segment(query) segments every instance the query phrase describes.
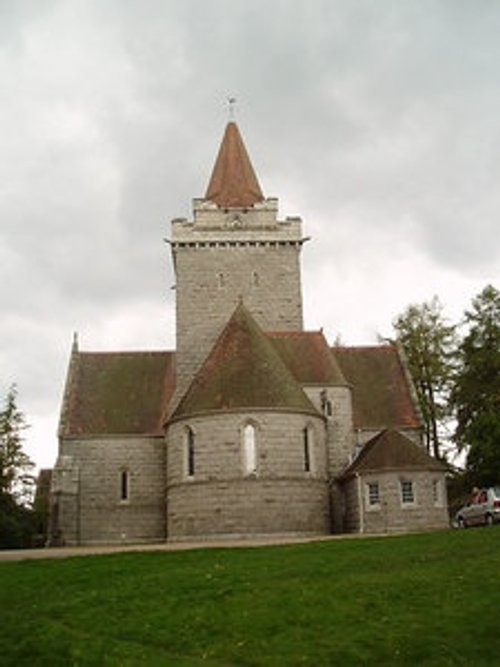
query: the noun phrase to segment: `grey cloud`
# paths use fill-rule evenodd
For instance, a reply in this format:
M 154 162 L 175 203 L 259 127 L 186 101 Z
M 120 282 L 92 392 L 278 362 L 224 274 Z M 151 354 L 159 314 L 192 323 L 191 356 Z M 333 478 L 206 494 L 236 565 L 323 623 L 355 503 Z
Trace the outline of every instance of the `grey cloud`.
M 421 271 L 433 266 L 437 276 L 455 274 L 475 290 L 478 281 L 495 282 L 500 264 L 498 165 L 500 83 L 498 78 L 500 9 L 495 3 L 471 3 L 461 0 L 416 3 L 337 0 L 172 1 L 150 0 L 135 2 L 86 0 L 20 3 L 0 1 L 0 70 L 5 98 L 0 107 L 2 128 L 0 174 L 0 294 L 5 316 L 0 326 L 1 378 L 16 378 L 34 410 L 57 410 L 70 336 L 74 328 L 102 333 L 111 318 L 125 326 L 129 312 L 131 337 L 140 325 L 133 313 L 152 312 L 162 303 L 170 326 L 173 315 L 172 271 L 168 248 L 163 242 L 170 218 L 190 215 L 191 197 L 204 194 L 226 118 L 225 99 L 229 93 L 238 97 L 237 117 L 265 193 L 278 196 L 286 213 L 302 215 L 314 240 L 304 255 L 313 304 L 323 302 L 344 322 L 352 315 L 359 330 L 371 271 L 402 271 L 394 254 L 414 252 Z M 399 274 L 400 293 L 376 297 L 398 308 L 415 276 Z M 145 322 L 136 347 L 148 347 L 152 323 Z M 382 330 L 386 324 L 369 320 L 365 328 Z M 348 296 L 338 287 L 343 279 L 349 283 Z M 338 303 L 330 303 L 331 280 Z

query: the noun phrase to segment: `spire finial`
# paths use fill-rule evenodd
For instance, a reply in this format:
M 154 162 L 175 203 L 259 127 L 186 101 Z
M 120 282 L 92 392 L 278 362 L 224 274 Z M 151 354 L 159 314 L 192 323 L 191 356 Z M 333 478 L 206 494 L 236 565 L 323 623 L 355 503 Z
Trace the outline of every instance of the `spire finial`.
M 228 115 L 229 121 L 230 121 L 234 120 L 235 114 L 235 106 L 237 101 L 235 97 L 231 96 L 227 96 L 228 111 Z

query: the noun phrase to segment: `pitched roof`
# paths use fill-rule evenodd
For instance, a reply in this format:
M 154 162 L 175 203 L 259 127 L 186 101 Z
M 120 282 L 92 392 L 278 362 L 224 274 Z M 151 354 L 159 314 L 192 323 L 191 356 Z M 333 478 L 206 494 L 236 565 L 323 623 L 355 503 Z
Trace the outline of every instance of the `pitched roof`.
M 297 381 L 302 385 L 347 385 L 346 381 L 335 358 L 330 349 L 322 332 L 288 331 L 266 332 L 266 334 Z
M 353 424 L 355 428 L 372 428 L 377 429 L 390 427 L 401 428 L 419 428 L 420 419 L 410 393 L 409 384 L 396 347 L 391 345 L 365 347 L 336 347 L 332 349 L 346 380 L 352 385 L 353 405 Z
M 173 419 L 195 413 L 208 411 L 244 408 L 277 408 L 297 410 L 317 414 L 316 410 L 270 341 L 243 305 L 239 304 L 215 344 L 208 357 L 172 416 Z
M 249 207 L 264 199 L 262 192 L 239 131 L 235 122 L 228 122 L 205 196 L 209 200 L 224 208 L 235 207 Z
M 343 473 L 341 477 L 347 477 L 355 473 L 389 470 L 436 470 L 444 473 L 446 467 L 442 462 L 432 457 L 420 446 L 398 431 L 391 429 L 386 429 L 367 442 L 357 457 Z
M 61 420 L 61 435 L 66 436 L 97 434 L 161 434 L 165 412 L 174 389 L 174 354 L 170 352 L 109 352 L 99 353 L 73 351 L 63 412 Z

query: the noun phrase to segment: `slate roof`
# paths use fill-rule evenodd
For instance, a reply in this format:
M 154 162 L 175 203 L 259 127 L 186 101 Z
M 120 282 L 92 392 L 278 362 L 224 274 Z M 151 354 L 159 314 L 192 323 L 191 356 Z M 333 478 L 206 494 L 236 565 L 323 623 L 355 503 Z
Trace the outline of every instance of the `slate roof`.
M 161 434 L 166 410 L 174 388 L 174 354 L 170 352 L 106 352 L 102 353 L 73 351 L 72 356 L 61 423 L 60 434 L 64 436 L 76 436 L 80 434 Z
M 354 428 L 419 428 L 420 421 L 411 398 L 401 360 L 395 346 L 333 348 L 332 354 L 321 332 L 263 332 L 243 306 L 238 306 L 205 363 L 175 412 L 176 417 L 194 412 L 243 408 L 281 408 L 317 413 L 302 389 L 303 385 L 343 385 L 347 383 L 352 387 Z M 167 410 L 175 385 L 174 366 L 175 352 L 81 352 L 73 350 L 60 427 L 60 436 L 111 434 L 161 434 Z
M 410 393 L 408 382 L 397 348 L 392 345 L 363 347 L 337 347 L 331 348 L 346 380 L 352 386 L 353 404 L 353 428 L 369 428 L 378 429 L 394 427 L 401 428 L 418 428 L 421 424 L 420 419 Z
M 278 332 L 266 332 L 277 351 L 298 382 L 302 385 L 346 385 L 347 383 L 334 356 L 331 351 L 322 332 L 288 331 L 280 331 Z
M 221 208 L 238 207 L 249 207 L 264 199 L 261 189 L 238 128 L 235 122 L 228 122 L 205 196 L 205 198 L 215 203 Z
M 342 474 L 342 478 L 348 477 L 356 473 L 395 470 L 422 470 L 427 471 L 434 470 L 443 472 L 447 469 L 442 462 L 432 457 L 420 446 L 398 431 L 391 429 L 386 429 L 367 442 L 357 457 Z
M 296 380 L 270 340 L 264 333 L 244 306 L 239 304 L 219 337 L 205 362 L 173 414 L 172 419 L 200 412 L 246 408 L 277 408 L 302 411 L 317 414 L 317 411 Z

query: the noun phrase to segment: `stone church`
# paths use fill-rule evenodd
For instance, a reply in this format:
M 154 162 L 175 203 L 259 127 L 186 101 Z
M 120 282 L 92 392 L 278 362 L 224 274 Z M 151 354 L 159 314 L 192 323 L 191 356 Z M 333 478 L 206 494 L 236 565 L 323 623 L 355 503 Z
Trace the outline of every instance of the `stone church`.
M 278 218 L 278 200 L 264 196 L 235 121 L 226 127 L 205 196 L 194 200 L 192 220 L 173 219 L 169 241 L 176 278 L 176 351 L 108 352 L 81 351 L 75 338 L 71 353 L 60 418 L 58 458 L 51 478 L 51 544 L 82 544 L 217 539 L 271 535 L 309 536 L 340 532 L 380 533 L 435 529 L 448 525 L 444 466 L 427 454 L 421 443 L 421 421 L 404 360 L 397 346 L 331 347 L 321 331 L 306 331 L 303 326 L 300 259 L 304 239 L 300 217 Z

